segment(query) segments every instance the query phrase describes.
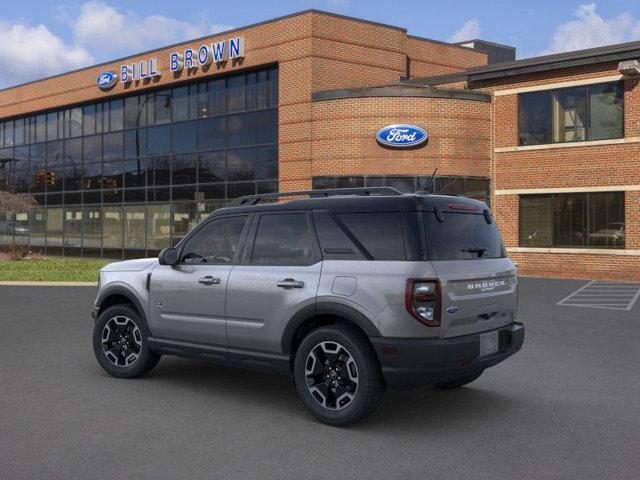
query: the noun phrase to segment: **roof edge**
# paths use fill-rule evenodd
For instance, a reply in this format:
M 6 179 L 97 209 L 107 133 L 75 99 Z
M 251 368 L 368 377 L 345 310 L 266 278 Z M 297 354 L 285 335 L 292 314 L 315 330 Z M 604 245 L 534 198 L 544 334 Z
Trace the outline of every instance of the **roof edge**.
M 224 35 L 246 29 L 253 28 L 291 18 L 308 14 L 315 14 L 328 16 L 382 27 L 407 32 L 406 28 L 358 18 L 317 9 L 306 9 L 277 17 L 272 19 L 256 22 L 246 25 L 218 32 L 213 32 L 210 34 L 192 39 L 186 39 L 183 41 L 168 45 L 160 46 L 155 48 L 140 52 L 133 53 L 123 57 L 117 58 L 67 71 L 0 89 L 0 92 L 2 92 L 32 84 L 45 81 L 64 76 L 126 60 L 130 58 L 150 54 L 162 50 L 180 46 L 189 43 L 201 41 L 216 36 Z
M 589 64 L 602 63 L 636 56 L 640 57 L 640 41 L 624 43 L 541 56 L 484 66 L 472 67 L 466 71 L 470 81 L 482 80 L 558 69 Z

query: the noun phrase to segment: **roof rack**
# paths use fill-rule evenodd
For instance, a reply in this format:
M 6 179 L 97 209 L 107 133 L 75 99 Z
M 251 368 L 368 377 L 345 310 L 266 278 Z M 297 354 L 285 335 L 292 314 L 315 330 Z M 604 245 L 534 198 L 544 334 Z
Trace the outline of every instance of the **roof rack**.
M 269 200 L 292 196 L 301 196 L 306 195 L 311 198 L 347 195 L 367 196 L 371 195 L 390 196 L 403 195 L 397 189 L 390 187 L 370 187 L 366 188 L 343 188 L 315 190 L 299 191 L 283 192 L 267 194 L 250 195 L 239 197 L 231 201 L 228 206 L 233 207 L 251 205 L 255 205 L 264 200 Z

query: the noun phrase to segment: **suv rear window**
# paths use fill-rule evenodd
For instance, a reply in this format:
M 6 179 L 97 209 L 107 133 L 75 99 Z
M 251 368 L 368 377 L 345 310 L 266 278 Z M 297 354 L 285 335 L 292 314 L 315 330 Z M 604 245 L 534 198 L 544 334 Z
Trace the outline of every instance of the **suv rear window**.
M 472 260 L 481 258 L 485 259 L 506 257 L 501 236 L 495 222 L 487 223 L 483 214 L 448 212 L 442 212 L 443 221 L 439 222 L 434 212 L 424 212 L 423 217 L 426 231 L 428 255 L 430 260 Z

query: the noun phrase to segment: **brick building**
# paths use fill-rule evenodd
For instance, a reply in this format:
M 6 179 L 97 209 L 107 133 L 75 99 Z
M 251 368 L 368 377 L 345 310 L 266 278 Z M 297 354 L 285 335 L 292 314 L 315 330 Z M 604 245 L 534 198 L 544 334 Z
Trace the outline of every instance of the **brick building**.
M 516 61 L 514 48 L 478 40 L 453 44 L 408 35 L 404 29 L 312 10 L 136 55 L 0 91 L 0 188 L 33 195 L 39 206 L 28 212 L 12 212 L 0 218 L 0 244 L 29 244 L 50 254 L 120 257 L 149 256 L 178 240 L 204 215 L 238 195 L 317 188 L 386 185 L 413 192 L 423 177 L 438 169 L 431 190 L 477 197 L 491 204 L 510 253 L 524 274 L 556 276 L 639 279 L 640 181 L 636 154 L 640 144 L 640 122 L 634 109 L 640 94 L 634 69 L 619 70 L 619 62 L 640 58 L 640 43 Z M 428 131 L 428 141 L 415 148 L 391 148 L 376 141 L 376 131 L 393 124 L 411 124 Z

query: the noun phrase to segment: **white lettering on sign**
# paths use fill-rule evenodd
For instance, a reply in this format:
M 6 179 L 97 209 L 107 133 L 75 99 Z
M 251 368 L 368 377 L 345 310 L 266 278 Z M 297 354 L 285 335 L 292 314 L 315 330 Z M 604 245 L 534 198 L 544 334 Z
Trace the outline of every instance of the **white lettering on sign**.
M 397 128 L 389 131 L 389 133 L 387 136 L 387 141 L 392 142 L 412 142 L 416 140 L 417 132 L 413 132 L 409 135 L 409 129 L 401 129 Z
M 214 42 L 209 45 L 202 45 L 198 48 L 197 52 L 191 49 L 187 49 L 182 52 L 174 52 L 170 54 L 170 72 L 180 72 L 184 69 L 190 70 L 198 68 L 200 66 L 207 66 L 214 62 L 217 64 L 224 62 L 229 59 L 233 60 L 245 57 L 245 46 L 244 37 L 236 37 L 231 39 L 222 41 Z

